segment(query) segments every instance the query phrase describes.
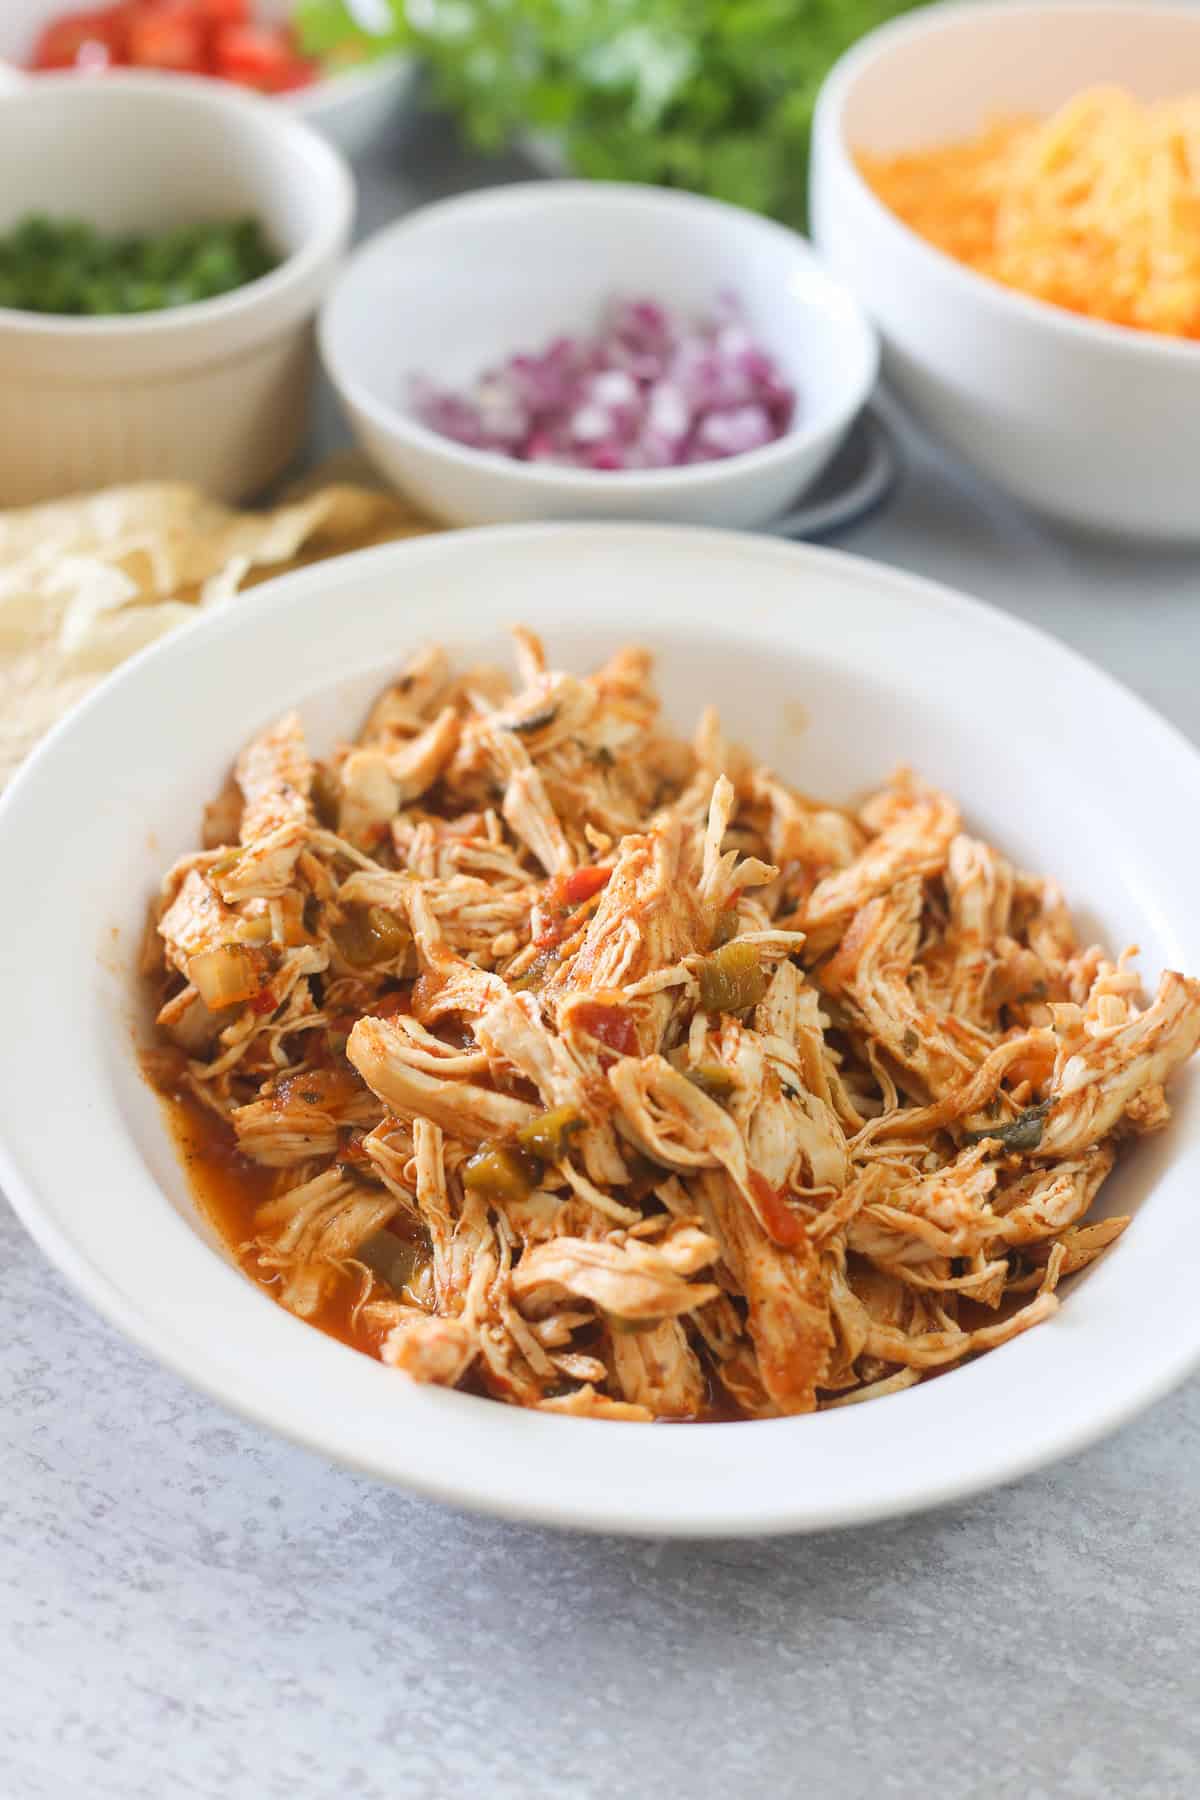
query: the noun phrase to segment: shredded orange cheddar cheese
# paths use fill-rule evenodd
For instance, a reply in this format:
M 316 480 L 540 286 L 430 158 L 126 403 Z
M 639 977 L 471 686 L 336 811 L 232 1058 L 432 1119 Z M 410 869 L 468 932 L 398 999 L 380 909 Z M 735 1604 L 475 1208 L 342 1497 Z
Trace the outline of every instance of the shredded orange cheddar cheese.
M 1081 93 L 1046 121 L 1021 117 L 994 120 L 976 139 L 895 156 L 858 155 L 860 170 L 880 199 L 920 236 L 980 273 L 1058 306 L 1109 322 L 1181 337 L 1200 337 L 1200 94 L 1144 105 L 1117 87 L 1097 87 Z

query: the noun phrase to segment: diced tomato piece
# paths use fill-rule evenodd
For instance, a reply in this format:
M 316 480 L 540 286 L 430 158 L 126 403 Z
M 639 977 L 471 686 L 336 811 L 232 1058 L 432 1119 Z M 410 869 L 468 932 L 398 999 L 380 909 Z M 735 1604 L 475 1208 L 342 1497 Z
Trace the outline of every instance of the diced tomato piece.
M 249 0 L 191 0 L 193 11 L 208 26 L 239 26 L 249 23 L 251 15 Z
M 269 93 L 280 93 L 308 85 L 317 77 L 317 66 L 297 54 L 290 35 L 285 28 L 246 25 L 221 27 L 213 38 L 213 70 L 220 77 Z
M 749 1169 L 749 1183 L 760 1219 L 769 1237 L 776 1243 L 785 1247 L 794 1247 L 803 1241 L 806 1234 L 803 1221 L 786 1206 L 779 1191 L 757 1170 Z
M 630 1013 L 620 1006 L 594 1002 L 585 1002 L 572 1009 L 571 1020 L 573 1026 L 620 1055 L 637 1055 L 639 1047 L 635 1022 Z
M 612 868 L 608 866 L 590 866 L 576 870 L 566 879 L 564 893 L 565 901 L 571 905 L 579 905 L 590 899 L 604 888 L 612 875 Z
M 66 13 L 46 25 L 37 38 L 29 66 L 36 70 L 67 69 L 78 67 L 98 67 L 125 62 L 126 56 L 127 7 L 117 5 L 99 9 Z
M 132 66 L 184 73 L 209 73 L 210 67 L 206 27 L 189 3 L 140 6 L 131 12 L 128 25 L 128 57 Z
M 611 877 L 612 868 L 588 866 L 569 875 L 556 877 L 548 892 L 545 907 L 550 922 L 534 942 L 537 949 L 553 948 L 573 935 L 583 924 L 587 915 L 583 909 L 603 888 Z
M 269 987 L 262 990 L 250 1000 L 250 1008 L 255 1015 L 263 1016 L 273 1012 L 279 1003 L 276 997 Z

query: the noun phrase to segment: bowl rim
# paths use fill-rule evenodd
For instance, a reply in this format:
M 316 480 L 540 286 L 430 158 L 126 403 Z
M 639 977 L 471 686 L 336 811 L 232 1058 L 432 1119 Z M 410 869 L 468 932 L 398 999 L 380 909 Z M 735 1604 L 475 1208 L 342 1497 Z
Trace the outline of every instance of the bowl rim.
M 878 376 L 880 350 L 877 332 L 851 288 L 833 272 L 807 238 L 780 223 L 708 196 L 641 183 L 557 179 L 525 181 L 456 195 L 424 205 L 368 237 L 347 260 L 320 309 L 317 331 L 320 357 L 326 373 L 342 400 L 365 415 L 375 429 L 405 442 L 407 447 L 458 468 L 550 492 L 575 491 L 617 497 L 647 490 L 663 495 L 715 485 L 734 476 L 765 470 L 786 462 L 850 423 L 869 397 Z M 394 257 L 402 240 L 456 218 L 524 211 L 530 202 L 579 214 L 582 209 L 618 204 L 649 213 L 665 208 L 708 214 L 753 229 L 792 249 L 820 283 L 828 299 L 845 322 L 847 336 L 855 335 L 858 366 L 840 402 L 817 416 L 793 422 L 781 436 L 756 449 L 684 467 L 643 470 L 595 470 L 527 462 L 461 444 L 433 430 L 349 372 L 333 345 L 335 312 L 351 286 Z
M 6 1134 L 0 1142 L 0 1174 L 16 1211 L 50 1258 L 98 1312 L 175 1372 L 237 1413 L 327 1457 L 440 1500 L 503 1516 L 599 1530 L 696 1537 L 805 1530 L 861 1523 L 959 1500 L 1083 1448 L 1162 1395 L 1200 1361 L 1200 1330 L 1193 1307 L 1160 1308 L 1151 1360 L 1127 1358 L 1116 1379 L 1097 1384 L 1087 1340 L 1073 1352 L 1086 1406 L 1058 1405 L 1048 1432 L 1039 1414 L 1040 1368 L 1029 1369 L 1028 1348 L 1039 1332 L 1018 1339 L 955 1374 L 975 1402 L 998 1388 L 1032 1408 L 969 1459 L 955 1465 L 956 1446 L 942 1440 L 953 1472 L 908 1467 L 882 1485 L 862 1482 L 854 1498 L 816 1506 L 790 1487 L 708 1505 L 703 1491 L 683 1518 L 665 1513 L 629 1474 L 626 1453 L 644 1437 L 636 1427 L 523 1413 L 464 1395 L 421 1393 L 418 1429 L 431 1444 L 445 1430 L 454 1442 L 446 1453 L 436 1442 L 426 1469 L 400 1430 L 391 1442 L 356 1437 L 349 1419 L 315 1417 L 297 1399 L 296 1373 L 314 1370 L 301 1341 L 319 1343 L 332 1390 L 351 1361 L 381 1397 L 395 1375 L 271 1307 L 273 1348 L 297 1347 L 282 1384 L 240 1358 L 224 1362 L 206 1311 L 202 1351 L 170 1295 L 148 1300 L 146 1283 L 127 1285 L 87 1251 L 39 1194 L 46 1180 Z M 876 596 L 921 604 L 944 632 L 983 627 L 1004 653 L 1046 671 L 1047 681 L 1084 677 L 1116 723 L 1136 724 L 1146 750 L 1177 762 L 1200 792 L 1200 756 L 1183 735 L 1115 679 L 1035 626 L 938 583 L 824 547 L 787 544 L 731 532 L 642 524 L 602 525 L 535 524 L 446 533 L 372 549 L 277 578 L 243 601 L 141 652 L 53 729 L 0 800 L 0 842 L 13 816 L 35 808 L 42 769 L 59 763 L 80 722 L 124 706 L 127 692 L 154 687 L 169 705 L 171 683 L 146 679 L 187 669 L 201 632 L 207 642 L 262 629 L 300 603 L 327 616 L 329 596 L 388 573 L 386 626 L 392 643 L 392 591 L 411 591 L 402 578 L 462 555 L 492 567 L 497 551 L 567 541 L 576 563 L 581 550 L 602 540 L 624 559 L 668 540 L 696 555 L 785 565 L 800 577 L 830 575 Z M 552 1442 L 556 1468 L 603 1444 L 625 1470 L 611 1490 L 582 1500 L 527 1485 L 522 1447 L 540 1461 Z M 759 1421 L 754 1432 L 764 1454 L 754 1465 L 773 1464 L 786 1435 L 811 1426 L 808 1448 L 853 1440 L 868 1409 L 850 1408 L 806 1420 Z M 688 1474 L 713 1479 L 742 1442 L 720 1423 L 687 1435 L 687 1454 L 675 1432 L 662 1437 Z M 894 1438 L 917 1445 L 930 1415 L 915 1402 L 948 1392 L 951 1382 L 934 1382 L 889 1400 Z M 259 1299 L 237 1269 L 213 1258 L 223 1293 Z M 120 1121 L 132 1164 L 141 1167 L 137 1147 L 106 1079 L 105 1106 Z M 171 1214 L 172 1227 L 200 1254 L 203 1245 L 187 1222 Z M 320 657 L 304 654 L 307 677 L 320 687 Z M 428 616 L 417 612 L 408 627 L 414 637 L 429 629 Z M 500 624 L 483 600 L 479 629 Z M 470 1452 L 466 1475 L 452 1457 L 464 1444 Z M 790 643 L 804 642 L 801 627 L 788 625 Z M 1062 1344 L 1075 1336 L 1063 1310 Z M 15 1102 L 0 1089 L 0 1117 Z M 152 1174 L 142 1169 L 141 1186 L 158 1189 Z M 41 1135 L 62 1139 L 48 1117 Z M 1176 1272 L 1186 1291 L 1190 1266 Z M 507 1473 L 487 1453 L 509 1461 Z M 406 1400 L 404 1425 L 415 1422 Z
M 1032 326 L 1060 330 L 1077 342 L 1134 359 L 1145 356 L 1184 363 L 1200 356 L 1200 341 L 1088 316 L 1005 284 L 970 267 L 920 235 L 881 200 L 863 176 L 845 136 L 844 113 L 853 85 L 875 58 L 905 41 L 960 28 L 982 19 L 1054 14 L 1116 14 L 1141 21 L 1157 15 L 1188 23 L 1195 29 L 1200 50 L 1200 15 L 1193 5 L 1161 0 L 948 0 L 907 13 L 866 32 L 834 65 L 820 88 L 814 112 L 814 143 L 836 163 L 838 173 L 848 180 L 875 228 L 926 265 L 926 272 L 959 288 L 964 298 L 973 298 L 998 312 L 1025 318 Z M 814 157 L 814 192 L 818 160 Z
M 302 242 L 271 271 L 226 294 L 152 312 L 81 317 L 0 306 L 0 335 L 79 345 L 81 341 L 110 344 L 167 340 L 201 329 L 237 325 L 249 314 L 308 282 L 337 251 L 352 222 L 356 185 L 346 160 L 313 124 L 275 104 L 271 98 L 207 77 L 131 69 L 113 69 L 99 76 L 85 71 L 43 72 L 9 91 L 0 91 L 0 110 L 35 105 L 45 97 L 104 94 L 136 104 L 142 95 L 217 115 L 243 114 L 273 133 L 297 168 L 304 164 L 305 178 L 319 181 L 324 188 L 323 212 Z

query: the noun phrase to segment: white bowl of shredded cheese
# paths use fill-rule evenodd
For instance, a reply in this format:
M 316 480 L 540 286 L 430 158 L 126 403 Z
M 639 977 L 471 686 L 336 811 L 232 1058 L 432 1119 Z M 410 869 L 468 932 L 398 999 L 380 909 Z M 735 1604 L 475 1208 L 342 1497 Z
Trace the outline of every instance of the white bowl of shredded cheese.
M 814 134 L 812 209 L 815 239 L 833 267 L 855 291 L 882 333 L 886 375 L 912 409 L 962 456 L 1034 509 L 1074 528 L 1181 543 L 1200 538 L 1200 341 L 1074 312 L 979 273 L 919 236 L 878 198 L 857 166 L 857 156 L 884 158 L 968 142 L 998 120 L 1020 114 L 1046 120 L 1088 89 L 1119 89 L 1142 106 L 1181 96 L 1200 65 L 1200 15 L 1194 7 L 1142 4 L 1016 4 L 935 7 L 871 33 L 834 68 L 820 96 Z M 1101 255 L 1104 242 L 1146 240 L 1145 267 L 1200 283 L 1200 240 L 1182 176 L 1143 154 L 1133 133 L 1100 146 L 1082 140 L 1083 158 L 1105 174 L 1075 209 L 1070 239 L 1046 243 L 1046 259 L 1067 256 L 1094 269 L 1095 312 L 1120 301 L 1103 290 L 1113 274 Z M 1064 132 L 1057 158 L 1081 155 L 1081 139 Z

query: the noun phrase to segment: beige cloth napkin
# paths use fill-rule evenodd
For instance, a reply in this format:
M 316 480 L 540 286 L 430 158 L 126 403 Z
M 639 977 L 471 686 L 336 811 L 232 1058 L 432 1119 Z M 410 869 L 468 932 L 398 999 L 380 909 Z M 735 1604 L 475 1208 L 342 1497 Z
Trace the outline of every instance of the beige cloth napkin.
M 139 483 L 0 514 L 0 788 L 43 733 L 116 666 L 159 636 L 179 628 L 263 580 L 304 564 L 366 546 L 441 529 L 402 497 L 373 487 L 361 461 L 350 455 L 326 464 L 267 510 L 238 511 L 211 500 L 193 486 L 176 482 Z

